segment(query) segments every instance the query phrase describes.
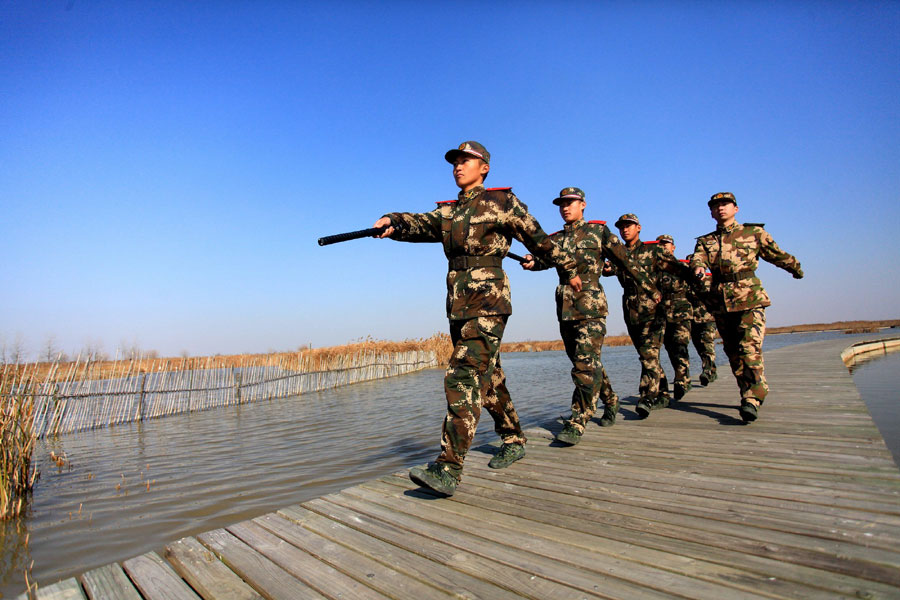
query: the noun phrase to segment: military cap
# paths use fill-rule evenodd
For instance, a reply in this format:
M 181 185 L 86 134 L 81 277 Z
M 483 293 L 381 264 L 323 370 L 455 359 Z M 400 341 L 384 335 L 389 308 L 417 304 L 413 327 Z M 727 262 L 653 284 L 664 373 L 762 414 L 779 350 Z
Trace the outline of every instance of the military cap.
M 717 193 L 711 196 L 710 200 L 708 202 L 708 206 L 711 208 L 714 203 L 725 202 L 730 202 L 737 206 L 736 200 L 734 194 L 727 192 L 720 192 L 722 193 Z
M 674 240 L 672 236 L 666 234 L 660 235 L 655 240 L 661 243 L 670 243 L 674 245 Z
M 615 224 L 617 228 L 622 226 L 623 223 L 632 223 L 640 225 L 638 218 L 635 214 L 630 213 L 626 213 L 619 217 Z
M 584 191 L 576 187 L 566 187 L 560 191 L 559 195 L 560 196 L 552 201 L 554 205 L 560 205 L 563 201 L 574 200 L 580 200 L 585 201 L 585 195 Z
M 449 150 L 445 155 L 445 160 L 452 164 L 460 154 L 467 154 L 482 159 L 485 163 L 490 164 L 490 153 L 479 143 L 475 141 L 467 141 L 460 144 L 458 148 Z

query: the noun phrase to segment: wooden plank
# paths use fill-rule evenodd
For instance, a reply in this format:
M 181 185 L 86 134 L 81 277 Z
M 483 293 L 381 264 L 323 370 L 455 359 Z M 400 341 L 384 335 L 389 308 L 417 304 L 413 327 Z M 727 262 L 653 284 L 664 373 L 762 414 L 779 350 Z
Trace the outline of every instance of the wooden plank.
M 625 500 L 620 495 L 604 493 L 600 487 L 588 483 L 584 486 L 573 486 L 570 481 L 555 479 L 549 475 L 539 478 L 525 474 L 520 476 L 509 473 L 503 476 L 508 485 L 513 481 L 525 488 L 534 486 L 541 490 L 561 492 L 566 501 L 582 502 L 593 510 L 603 510 L 615 518 L 634 517 L 639 528 L 659 527 L 659 523 L 691 528 L 692 532 L 686 539 L 696 539 L 699 535 L 713 544 L 720 539 L 727 539 L 732 545 L 743 541 L 746 552 L 753 550 L 771 556 L 773 548 L 789 549 L 797 553 L 796 558 L 809 566 L 834 569 L 838 572 L 889 582 L 896 580 L 898 571 L 895 565 L 898 553 L 865 547 L 865 531 L 853 531 L 860 539 L 860 544 L 851 545 L 841 541 L 822 539 L 821 535 L 836 536 L 833 531 L 813 532 L 812 536 L 759 527 L 752 520 L 732 518 L 730 513 L 708 513 L 683 507 L 673 510 L 666 503 L 633 496 Z M 486 471 L 483 476 L 489 478 L 494 475 Z
M 576 498 L 588 498 L 613 502 L 617 511 L 628 510 L 638 514 L 663 517 L 663 512 L 677 520 L 692 518 L 692 522 L 711 531 L 729 530 L 731 534 L 770 541 L 795 539 L 799 536 L 817 538 L 816 547 L 833 548 L 835 553 L 848 552 L 851 558 L 862 558 L 864 554 L 870 560 L 895 568 L 900 567 L 900 553 L 886 548 L 897 548 L 897 538 L 891 531 L 883 532 L 881 527 L 870 527 L 866 521 L 855 523 L 835 517 L 773 509 L 761 510 L 745 503 L 716 501 L 695 496 L 688 500 L 675 493 L 652 493 L 632 489 L 609 482 L 596 482 L 587 477 L 577 481 L 558 475 L 552 470 L 525 470 L 521 468 L 508 474 L 498 475 L 492 470 L 473 465 L 467 469 L 469 473 L 477 472 L 484 478 L 508 477 L 516 484 L 550 490 L 565 489 Z M 858 547 L 845 549 L 841 544 L 848 541 L 856 542 Z
M 514 595 L 539 600 L 583 599 L 586 595 L 577 589 L 548 580 L 539 573 L 526 571 L 512 567 L 496 559 L 451 542 L 450 538 L 436 539 L 428 535 L 426 531 L 411 530 L 400 526 L 396 523 L 374 518 L 364 512 L 355 510 L 330 501 L 339 497 L 332 495 L 302 504 L 303 507 L 389 543 L 410 551 L 437 563 L 503 589 Z M 440 587 L 440 573 L 436 570 L 432 584 Z M 490 595 L 481 596 L 475 597 L 494 598 Z
M 452 597 L 450 593 L 439 590 L 350 548 L 337 543 L 278 515 L 265 515 L 251 522 L 332 567 L 389 597 L 397 598 Z M 249 543 L 251 543 L 233 530 L 231 531 Z
M 368 519 L 336 506 L 332 508 L 333 513 L 338 514 L 360 526 L 360 531 L 339 521 L 328 518 L 298 505 L 279 510 L 278 515 L 291 522 L 301 524 L 306 528 L 365 555 L 372 559 L 428 584 L 434 589 L 462 598 L 488 598 L 499 600 L 515 600 L 521 596 L 470 574 L 465 570 L 455 570 L 445 563 L 451 559 L 445 557 L 446 547 L 417 536 L 409 536 L 404 532 L 389 525 L 372 523 L 366 528 Z M 402 547 L 381 538 L 392 539 L 406 539 L 407 547 Z M 427 594 L 418 597 L 427 598 L 431 596 Z
M 707 480 L 701 485 L 685 480 L 684 474 L 673 470 L 665 473 L 655 472 L 651 474 L 639 469 L 614 469 L 604 468 L 602 472 L 610 474 L 603 481 L 634 491 L 645 490 L 649 493 L 670 493 L 686 498 L 731 502 L 738 501 L 773 516 L 785 510 L 795 518 L 809 513 L 816 519 L 864 520 L 877 526 L 882 535 L 892 534 L 894 538 L 886 540 L 886 546 L 895 547 L 900 544 L 900 503 L 870 503 L 864 502 L 842 503 L 826 492 L 822 495 L 778 493 L 771 489 L 764 494 L 748 494 L 739 479 L 731 479 L 718 485 Z M 575 455 L 566 451 L 564 461 L 560 461 L 559 449 L 542 447 L 531 447 L 528 464 L 519 468 L 528 468 L 536 477 L 548 473 L 576 480 L 592 472 L 602 475 L 586 453 Z M 472 468 L 484 472 L 483 468 L 477 461 Z
M 789 498 L 827 506 L 837 506 L 892 515 L 900 514 L 900 505 L 897 493 L 884 493 L 879 495 L 871 486 L 866 486 L 858 492 L 838 490 L 827 484 L 820 486 L 794 484 L 790 481 L 777 483 L 735 477 L 733 469 L 729 474 L 722 475 L 678 469 L 674 464 L 666 470 L 659 469 L 654 471 L 625 468 L 605 462 L 602 468 L 607 480 L 638 485 L 679 485 L 688 490 L 711 490 L 721 492 L 735 492 L 739 487 L 741 495 L 768 498 Z M 559 461 L 556 453 L 555 467 L 561 473 L 569 473 L 574 477 L 581 477 L 586 469 L 597 469 L 597 460 L 603 456 L 601 451 L 572 455 L 567 450 L 564 461 Z M 547 449 L 543 449 L 540 444 L 529 444 L 529 463 L 539 465 L 555 455 L 545 455 Z
M 458 502 L 435 503 L 424 508 L 423 503 L 393 494 L 358 486 L 342 492 L 390 509 L 413 515 L 427 522 L 454 528 L 480 538 L 500 541 L 514 551 L 526 555 L 530 562 L 544 558 L 548 558 L 584 571 L 594 580 L 603 575 L 606 582 L 613 577 L 643 589 L 655 589 L 697 599 L 719 600 L 724 597 L 750 598 L 755 595 L 746 591 L 683 575 L 691 561 L 682 557 L 670 557 L 670 569 L 660 568 L 655 564 L 664 554 L 648 551 L 638 560 L 625 560 L 623 544 L 615 551 L 598 552 L 599 548 L 579 532 L 559 527 L 551 527 L 498 513 L 489 513 Z
M 607 556 L 593 562 L 604 564 L 611 560 L 634 561 L 636 566 L 624 570 L 629 580 L 642 584 L 641 578 L 648 575 L 641 571 L 647 565 L 719 585 L 738 588 L 744 593 L 767 593 L 777 597 L 790 597 L 825 598 L 829 596 L 822 589 L 811 590 L 779 580 L 769 580 L 760 574 L 713 561 L 708 557 L 686 556 L 678 542 L 660 550 L 638 539 L 624 541 L 617 535 L 607 535 L 607 527 L 591 527 L 590 515 L 584 513 L 579 517 L 562 514 L 552 508 L 546 511 L 528 509 L 520 498 L 507 497 L 503 500 L 490 501 L 470 493 L 461 492 L 453 497 L 457 502 L 444 504 L 440 509 L 463 516 L 467 511 L 462 506 L 473 507 L 489 516 L 491 524 L 518 531 L 525 530 L 531 535 L 574 546 Z M 376 491 L 390 486 L 385 482 L 368 482 L 364 488 Z M 648 576 L 652 577 L 656 574 L 651 570 Z
M 677 528 L 643 520 L 634 524 L 628 518 L 585 511 L 584 507 L 571 506 L 558 500 L 563 494 L 531 490 L 531 495 L 523 495 L 507 486 L 490 481 L 480 480 L 453 495 L 454 501 L 472 504 L 480 508 L 524 517 L 539 523 L 554 524 L 575 529 L 594 536 L 596 545 L 604 547 L 609 539 L 729 567 L 738 565 L 751 576 L 760 579 L 756 588 L 779 597 L 820 599 L 835 593 L 838 597 L 892 597 L 897 587 L 788 562 L 780 547 L 770 547 L 770 557 L 759 556 L 743 547 L 730 548 L 730 537 L 722 536 L 708 540 L 704 535 L 696 536 L 696 530 L 688 527 Z M 414 485 L 406 477 L 388 476 L 379 481 L 406 489 Z M 643 553 L 636 547 L 634 552 Z
M 543 578 L 550 584 L 572 588 L 564 597 L 599 596 L 610 598 L 633 598 L 638 593 L 643 597 L 671 597 L 658 589 L 640 588 L 614 578 L 602 578 L 566 563 L 530 550 L 528 542 L 521 546 L 512 547 L 495 540 L 472 534 L 464 524 L 448 526 L 390 509 L 346 494 L 347 490 L 339 494 L 326 497 L 330 502 L 421 535 L 460 551 L 470 552 L 476 556 L 479 563 L 491 561 L 495 563 L 482 573 L 483 577 L 521 593 L 525 591 L 511 587 L 526 574 Z M 500 565 L 513 569 L 511 580 L 498 578 Z M 476 528 L 486 525 L 485 520 L 471 523 Z M 311 508 L 318 505 L 303 503 Z M 538 593 L 537 598 L 548 597 Z
M 179 574 L 204 598 L 219 600 L 257 600 L 263 597 L 233 572 L 210 551 L 195 539 L 187 537 L 166 546 L 165 557 Z
M 233 571 L 264 597 L 270 600 L 322 599 L 324 596 L 245 544 L 234 536 L 223 529 L 217 529 L 197 536 L 197 540 L 209 549 Z
M 124 569 L 145 600 L 198 600 L 199 596 L 194 591 L 156 552 L 152 552 L 130 559 L 122 563 Z
M 388 598 L 359 579 L 354 579 L 344 572 L 339 571 L 316 557 L 300 549 L 250 520 L 228 527 L 227 531 L 245 543 L 251 548 L 312 588 L 319 590 L 328 597 L 341 598 L 368 598 L 382 600 Z M 353 565 L 347 565 L 348 572 Z
M 79 579 L 87 595 L 90 600 L 141 600 L 141 597 L 119 564 L 113 563 L 87 572 L 81 575 Z
M 80 584 L 75 578 L 69 578 L 44 587 L 38 587 L 37 591 L 31 597 L 27 592 L 19 595 L 16 600 L 87 600 L 84 594 Z

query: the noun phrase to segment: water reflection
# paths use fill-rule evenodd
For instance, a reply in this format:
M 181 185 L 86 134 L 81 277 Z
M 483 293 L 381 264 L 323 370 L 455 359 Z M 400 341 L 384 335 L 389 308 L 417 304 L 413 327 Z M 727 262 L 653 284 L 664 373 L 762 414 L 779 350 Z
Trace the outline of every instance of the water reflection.
M 42 475 L 36 486 L 30 513 L 17 532 L 13 524 L 3 525 L 0 594 L 8 598 L 24 591 L 23 568 L 34 559 L 34 576 L 42 586 L 98 566 L 162 548 L 169 541 L 250 518 L 278 508 L 317 497 L 436 457 L 445 407 L 442 389 L 443 370 L 432 369 L 400 377 L 363 383 L 288 399 L 222 408 L 68 435 L 41 443 L 35 456 Z M 509 387 L 524 427 L 541 426 L 568 412 L 571 393 L 570 364 L 563 352 L 506 354 L 503 358 Z M 626 401 L 636 393 L 641 369 L 631 346 L 604 349 L 604 363 L 619 397 Z M 840 332 L 768 336 L 765 349 L 841 336 Z M 476 446 L 496 438 L 487 412 L 475 438 Z M 70 465 L 59 470 L 49 460 L 50 451 L 67 454 Z M 721 376 L 728 376 L 727 361 L 717 347 Z M 699 372 L 699 360 L 691 348 L 693 369 Z M 26 546 L 25 526 L 30 533 L 30 547 Z M 670 364 L 664 359 L 666 371 L 672 376 Z

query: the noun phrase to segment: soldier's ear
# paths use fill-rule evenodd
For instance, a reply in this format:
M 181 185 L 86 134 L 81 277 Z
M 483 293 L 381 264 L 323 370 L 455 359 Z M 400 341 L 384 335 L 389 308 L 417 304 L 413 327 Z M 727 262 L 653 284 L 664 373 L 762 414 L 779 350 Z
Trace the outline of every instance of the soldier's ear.
M 484 178 L 489 172 L 490 170 L 490 165 L 486 162 L 482 161 L 480 172 Z

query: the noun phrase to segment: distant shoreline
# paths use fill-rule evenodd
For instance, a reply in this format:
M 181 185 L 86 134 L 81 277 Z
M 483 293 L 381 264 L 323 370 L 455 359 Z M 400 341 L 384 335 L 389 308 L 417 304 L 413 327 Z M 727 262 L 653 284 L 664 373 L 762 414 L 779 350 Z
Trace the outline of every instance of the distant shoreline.
M 827 323 L 805 324 L 767 328 L 766 335 L 835 331 L 844 331 L 849 334 L 873 332 L 882 329 L 900 326 L 900 319 L 892 320 L 860 321 L 842 321 Z M 565 350 L 561 340 L 539 341 L 530 340 L 521 342 L 509 342 L 501 344 L 501 352 L 525 352 L 558 351 Z M 607 336 L 604 341 L 605 346 L 622 346 L 631 345 L 631 340 L 626 334 L 616 336 Z

